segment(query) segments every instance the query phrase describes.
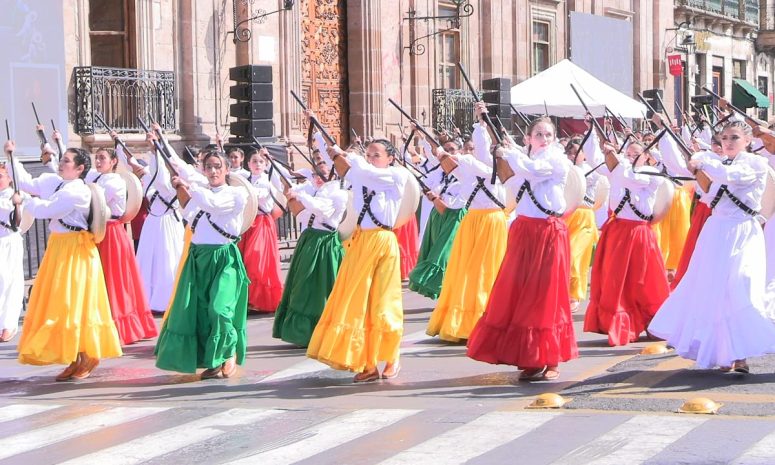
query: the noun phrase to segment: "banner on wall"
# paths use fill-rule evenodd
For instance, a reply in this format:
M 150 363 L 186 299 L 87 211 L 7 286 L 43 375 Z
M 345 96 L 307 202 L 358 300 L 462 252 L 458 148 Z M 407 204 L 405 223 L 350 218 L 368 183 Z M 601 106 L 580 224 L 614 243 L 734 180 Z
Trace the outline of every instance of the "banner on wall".
M 683 71 L 682 63 L 681 59 L 681 55 L 668 55 L 668 62 L 669 70 L 670 74 L 674 76 L 678 76 L 682 75 Z

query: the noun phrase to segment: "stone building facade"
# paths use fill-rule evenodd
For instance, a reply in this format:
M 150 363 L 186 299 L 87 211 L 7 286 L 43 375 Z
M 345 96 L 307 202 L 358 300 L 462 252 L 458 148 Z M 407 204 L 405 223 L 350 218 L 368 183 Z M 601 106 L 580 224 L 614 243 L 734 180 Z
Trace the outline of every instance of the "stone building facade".
M 666 56 L 675 39 L 677 23 L 695 14 L 687 2 L 729 0 L 584 0 L 67 0 L 25 0 L 31 5 L 62 4 L 63 63 L 69 143 L 92 147 L 110 143 L 103 129 L 83 116 L 105 110 L 107 104 L 84 101 L 84 93 L 100 87 L 79 78 L 73 70 L 107 67 L 140 71 L 133 75 L 136 82 L 153 89 L 151 98 L 137 96 L 134 88 L 113 99 L 110 105 L 130 143 L 143 139 L 133 119 L 151 113 L 166 122 L 176 144 L 200 145 L 209 142 L 216 132 L 229 135 L 230 67 L 248 64 L 271 65 L 272 73 L 274 137 L 303 143 L 306 130 L 300 109 L 289 93 L 297 91 L 338 139 L 346 144 L 352 132 L 397 139 L 406 122 L 387 102 L 391 97 L 422 122 L 432 124 L 438 97 L 446 90 L 464 87 L 455 65 L 462 62 L 476 86 L 484 79 L 506 77 L 515 85 L 562 59 L 581 52 L 573 47 L 573 19 L 593 15 L 627 23 L 631 36 L 608 38 L 605 31 L 596 31 L 600 45 L 583 50 L 592 60 L 614 61 L 632 77 L 632 93 L 652 88 L 664 88 L 666 105 L 672 105 L 674 92 L 682 89 L 668 73 Z M 772 86 L 771 49 L 775 47 L 775 39 L 760 43 L 752 38 L 759 25 L 731 26 L 733 32 L 745 35 L 744 44 L 730 44 L 732 58 L 724 58 L 724 73 L 733 73 L 733 60 L 746 57 L 746 78 L 766 76 Z M 707 80 L 715 65 L 709 54 L 702 63 L 699 50 L 689 61 L 690 79 Z M 632 40 L 631 56 L 609 57 L 606 43 Z M 692 21 L 692 25 L 705 24 L 707 29 L 730 27 L 710 19 Z M 259 20 L 248 20 L 235 32 L 234 25 L 264 12 L 272 13 Z M 121 107 L 144 99 L 141 110 Z M 100 93 L 122 77 L 111 75 Z M 765 26 L 772 29 L 770 13 Z
M 674 33 L 678 39 L 689 34 L 695 40 L 694 50 L 681 49 L 680 44 L 677 51 L 683 55 L 684 76 L 675 79 L 675 91 L 690 96 L 702 94 L 700 87 L 705 86 L 726 98 L 735 100 L 736 93 L 745 90 L 737 87 L 745 81 L 760 91 L 769 103 L 769 108 L 752 108 L 748 113 L 766 121 L 773 115 L 773 52 L 775 48 L 772 38 L 775 14 L 772 0 L 675 0 L 675 23 L 683 26 L 682 31 Z M 668 45 L 674 47 L 682 41 L 678 40 Z

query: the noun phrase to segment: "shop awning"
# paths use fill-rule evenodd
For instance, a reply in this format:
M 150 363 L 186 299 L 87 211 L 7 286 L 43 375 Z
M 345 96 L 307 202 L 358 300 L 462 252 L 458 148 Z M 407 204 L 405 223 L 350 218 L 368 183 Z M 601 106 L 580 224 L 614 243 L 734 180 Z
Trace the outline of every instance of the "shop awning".
M 763 94 L 754 86 L 746 80 L 738 79 L 733 79 L 732 100 L 732 104 L 738 107 L 745 108 L 757 107 L 760 108 L 769 108 L 770 105 L 768 97 Z

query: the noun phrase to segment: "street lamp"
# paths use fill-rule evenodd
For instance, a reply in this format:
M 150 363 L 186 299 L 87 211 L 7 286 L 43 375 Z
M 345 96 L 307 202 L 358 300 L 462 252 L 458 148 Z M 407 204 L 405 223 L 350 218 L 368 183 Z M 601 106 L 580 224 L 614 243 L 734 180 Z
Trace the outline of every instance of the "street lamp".
M 413 26 L 418 21 L 430 22 L 443 21 L 447 23 L 447 27 L 413 39 L 408 46 L 403 47 L 410 50 L 410 55 L 421 55 L 425 53 L 425 46 L 420 41 L 446 32 L 459 30 L 461 25 L 461 19 L 472 16 L 475 8 L 470 4 L 470 0 L 450 0 L 455 9 L 454 15 L 430 16 L 418 16 L 417 11 L 412 8 L 408 11 L 408 17 L 404 18 L 404 21 L 409 21 L 411 30 L 414 30 Z
M 295 0 L 283 0 L 283 4 L 281 8 L 273 11 L 268 12 L 263 9 L 258 9 L 256 15 L 238 22 L 237 21 L 237 4 L 238 0 L 234 0 L 233 1 L 233 13 L 234 29 L 226 33 L 225 35 L 234 34 L 233 42 L 236 44 L 238 42 L 246 42 L 251 39 L 252 33 L 249 27 L 240 27 L 249 22 L 255 21 L 262 25 L 268 16 L 278 13 L 291 10 L 294 6 Z M 256 0 L 239 0 L 244 6 L 251 6 Z
M 694 36 L 690 29 L 691 23 L 688 21 L 683 21 L 674 28 L 665 29 L 668 31 L 675 31 L 675 35 L 669 43 L 676 43 L 675 50 L 685 54 L 685 72 L 681 72 L 681 76 L 684 81 L 682 87 L 682 102 L 681 108 L 685 108 L 689 98 L 690 62 L 689 57 L 694 54 L 696 47 Z M 677 117 L 679 120 L 683 120 L 683 116 L 679 110 Z M 678 96 L 675 96 L 676 107 L 678 105 Z M 680 34 L 681 38 L 680 43 L 678 40 Z

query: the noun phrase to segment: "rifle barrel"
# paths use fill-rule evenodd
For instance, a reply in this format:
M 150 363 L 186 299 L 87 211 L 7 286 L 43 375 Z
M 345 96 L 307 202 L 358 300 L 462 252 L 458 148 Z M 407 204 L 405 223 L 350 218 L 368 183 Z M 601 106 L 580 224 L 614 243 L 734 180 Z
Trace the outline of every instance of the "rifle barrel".
M 411 116 L 398 104 L 391 98 L 387 99 L 401 114 L 412 122 L 417 128 L 421 132 L 429 139 L 431 143 L 438 147 L 442 145 L 419 123 L 419 122 Z

